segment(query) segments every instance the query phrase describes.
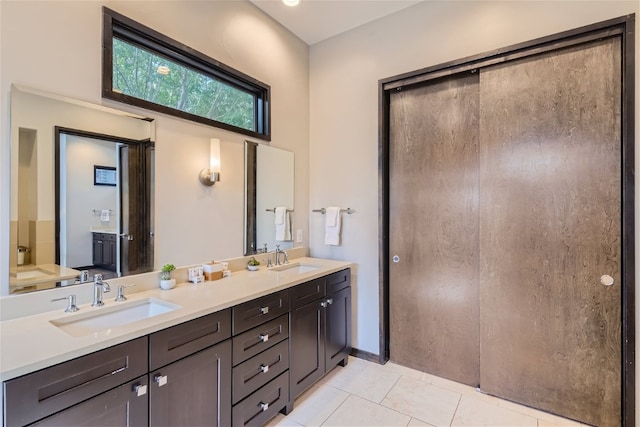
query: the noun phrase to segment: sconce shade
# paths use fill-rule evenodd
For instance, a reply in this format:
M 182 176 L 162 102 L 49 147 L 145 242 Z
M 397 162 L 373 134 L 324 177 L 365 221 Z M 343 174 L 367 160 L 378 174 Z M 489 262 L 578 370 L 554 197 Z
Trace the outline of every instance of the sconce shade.
M 220 140 L 217 138 L 212 138 L 210 141 L 210 147 L 209 168 L 201 170 L 199 177 L 201 183 L 206 186 L 211 186 L 215 184 L 220 178 Z

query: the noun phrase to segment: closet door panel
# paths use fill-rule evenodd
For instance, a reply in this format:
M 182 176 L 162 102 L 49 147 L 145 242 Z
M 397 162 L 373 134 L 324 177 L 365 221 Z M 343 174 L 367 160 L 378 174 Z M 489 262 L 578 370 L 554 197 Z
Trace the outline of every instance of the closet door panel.
M 480 330 L 481 383 L 482 391 L 594 425 L 611 426 L 620 425 L 621 379 L 621 225 L 620 44 L 617 38 L 611 38 L 486 69 L 480 75 Z M 612 287 L 601 284 L 603 274 L 615 279 Z
M 478 152 L 478 74 L 466 74 L 415 88 L 406 88 L 391 95 L 390 118 L 390 256 L 398 255 L 398 263 L 390 261 L 390 358 L 394 362 L 436 375 L 474 386 L 479 383 L 478 270 Z

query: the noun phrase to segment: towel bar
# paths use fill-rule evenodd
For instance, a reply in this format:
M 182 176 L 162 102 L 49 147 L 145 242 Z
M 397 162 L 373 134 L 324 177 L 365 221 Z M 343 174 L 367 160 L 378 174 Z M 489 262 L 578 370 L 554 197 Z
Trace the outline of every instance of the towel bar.
M 267 209 L 264 210 L 268 212 L 274 212 L 275 214 L 275 208 L 270 208 L 272 209 L 267 208 Z M 287 212 L 294 212 L 294 209 L 288 209 L 287 207 Z
M 346 208 L 348 209 L 340 209 L 340 212 L 345 212 L 350 215 L 351 214 L 355 212 L 355 210 L 351 208 Z M 324 208 L 320 208 L 322 209 L 313 209 L 312 212 L 317 212 L 322 214 L 326 214 L 326 209 Z

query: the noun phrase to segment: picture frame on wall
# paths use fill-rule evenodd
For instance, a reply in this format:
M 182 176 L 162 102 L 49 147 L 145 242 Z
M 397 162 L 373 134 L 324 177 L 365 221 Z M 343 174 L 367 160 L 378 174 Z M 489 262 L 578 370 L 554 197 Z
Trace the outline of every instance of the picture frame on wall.
M 94 185 L 111 186 L 116 186 L 116 168 L 107 166 L 94 165 Z

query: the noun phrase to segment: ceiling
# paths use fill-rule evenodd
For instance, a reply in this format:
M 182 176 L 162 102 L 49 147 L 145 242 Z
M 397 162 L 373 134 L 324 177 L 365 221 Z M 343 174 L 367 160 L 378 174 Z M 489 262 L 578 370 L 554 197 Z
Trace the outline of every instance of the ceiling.
M 298 6 L 290 7 L 283 4 L 281 0 L 249 0 L 308 44 L 312 45 L 341 33 L 352 29 L 418 3 L 424 0 L 302 0 Z

